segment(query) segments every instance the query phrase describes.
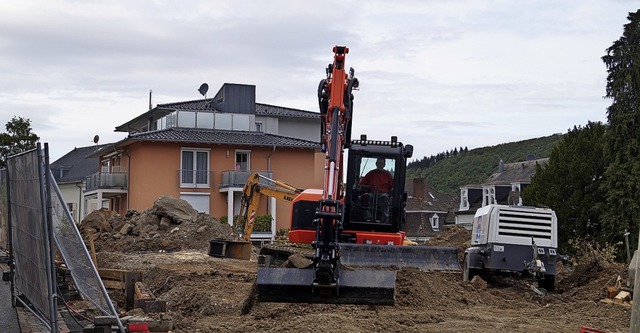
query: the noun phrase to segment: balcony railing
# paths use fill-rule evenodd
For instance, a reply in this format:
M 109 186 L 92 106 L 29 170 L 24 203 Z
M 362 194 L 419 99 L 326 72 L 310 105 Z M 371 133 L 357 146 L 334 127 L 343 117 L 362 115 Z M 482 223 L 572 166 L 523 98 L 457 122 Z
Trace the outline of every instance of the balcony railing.
M 249 171 L 241 171 L 232 170 L 228 171 L 222 171 L 222 180 L 220 184 L 220 188 L 239 187 L 243 187 L 250 175 L 257 172 L 266 177 L 272 178 L 272 171 L 259 171 L 255 170 Z
M 90 191 L 100 189 L 127 189 L 128 184 L 127 173 L 121 172 L 115 173 L 99 172 L 89 176 L 85 178 L 86 184 L 86 191 Z

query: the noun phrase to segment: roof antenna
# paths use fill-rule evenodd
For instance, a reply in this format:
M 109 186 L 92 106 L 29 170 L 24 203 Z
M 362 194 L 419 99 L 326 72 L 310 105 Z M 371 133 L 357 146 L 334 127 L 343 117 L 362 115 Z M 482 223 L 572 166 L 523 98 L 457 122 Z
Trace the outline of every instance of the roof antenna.
M 93 139 L 93 143 L 97 145 L 99 141 L 99 135 L 95 135 Z
M 207 98 L 206 95 L 208 91 L 209 87 L 207 83 L 204 83 L 199 87 L 198 91 L 199 91 L 201 95 L 203 95 L 205 99 Z
M 149 110 L 153 109 L 152 108 L 152 90 L 150 90 L 149 93 Z

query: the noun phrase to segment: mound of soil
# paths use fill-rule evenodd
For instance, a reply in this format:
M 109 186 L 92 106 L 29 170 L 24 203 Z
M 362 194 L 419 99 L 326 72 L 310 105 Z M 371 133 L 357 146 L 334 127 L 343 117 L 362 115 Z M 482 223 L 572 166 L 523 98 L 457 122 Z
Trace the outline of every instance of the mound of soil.
M 233 229 L 227 224 L 223 224 L 208 214 L 199 213 L 189 204 L 184 200 L 166 196 L 162 196 L 155 201 L 153 206 L 141 212 L 130 210 L 123 216 L 105 209 L 96 210 L 83 219 L 79 228 L 87 244 L 89 243 L 89 237 L 92 237 L 96 251 L 122 252 L 143 251 L 165 251 L 170 252 L 191 249 L 206 249 L 209 245 L 209 240 L 239 240 L 238 236 L 234 234 Z
M 428 246 L 454 247 L 458 249 L 458 258 L 461 265 L 464 258 L 464 252 L 469 246 L 470 248 L 471 232 L 463 226 L 459 225 L 455 225 L 451 226 L 447 226 L 447 228 L 436 236 L 430 239 L 427 243 Z

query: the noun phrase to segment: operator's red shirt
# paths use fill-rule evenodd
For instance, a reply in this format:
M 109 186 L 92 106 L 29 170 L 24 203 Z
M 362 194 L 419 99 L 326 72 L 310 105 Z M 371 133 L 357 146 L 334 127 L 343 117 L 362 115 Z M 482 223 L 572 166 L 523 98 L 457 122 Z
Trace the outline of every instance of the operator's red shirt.
M 380 193 L 388 193 L 392 191 L 393 185 L 393 177 L 389 171 L 375 169 L 370 171 L 360 180 L 359 184 L 364 185 L 371 186 L 372 190 L 376 191 Z

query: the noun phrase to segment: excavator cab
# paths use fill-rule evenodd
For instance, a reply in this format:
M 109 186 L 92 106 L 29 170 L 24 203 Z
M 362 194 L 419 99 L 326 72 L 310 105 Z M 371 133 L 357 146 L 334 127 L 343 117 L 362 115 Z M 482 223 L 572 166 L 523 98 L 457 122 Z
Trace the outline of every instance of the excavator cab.
M 357 242 L 347 239 L 353 234 L 348 231 L 373 231 L 385 233 L 396 233 L 402 230 L 404 222 L 404 207 L 407 197 L 405 190 L 406 159 L 411 156 L 413 149 L 411 145 L 405 146 L 394 137 L 389 141 L 370 141 L 363 135 L 360 140 L 353 140 L 348 153 L 345 204 L 345 217 L 343 225 L 346 232 L 341 242 Z

